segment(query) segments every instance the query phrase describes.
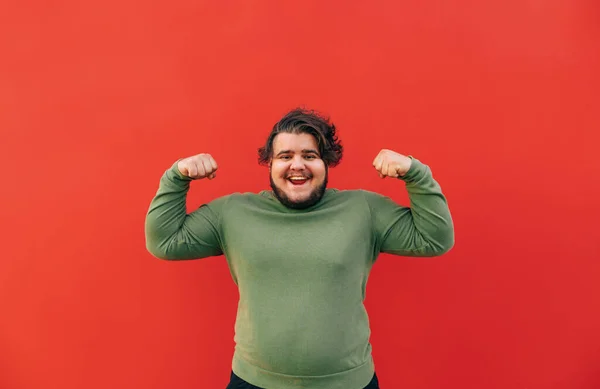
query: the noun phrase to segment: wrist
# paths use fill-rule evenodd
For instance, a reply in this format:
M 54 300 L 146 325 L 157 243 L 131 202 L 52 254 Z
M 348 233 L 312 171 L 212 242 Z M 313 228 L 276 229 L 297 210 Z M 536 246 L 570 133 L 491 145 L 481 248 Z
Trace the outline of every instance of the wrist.
M 410 156 L 404 156 L 404 161 L 402 165 L 398 170 L 397 168 L 397 173 L 399 177 L 404 177 L 410 170 L 413 164 L 412 165 L 413 158 Z

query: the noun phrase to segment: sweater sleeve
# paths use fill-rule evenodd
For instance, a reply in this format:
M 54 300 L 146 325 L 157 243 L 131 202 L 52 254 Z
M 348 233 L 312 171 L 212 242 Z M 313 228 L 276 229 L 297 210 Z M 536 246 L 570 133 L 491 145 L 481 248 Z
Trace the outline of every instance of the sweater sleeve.
M 220 198 L 201 206 L 193 212 L 188 214 L 186 210 L 186 199 L 191 180 L 180 173 L 175 164 L 165 172 L 160 180 L 158 191 L 152 200 L 146 216 L 145 225 L 146 248 L 154 256 L 160 259 L 171 260 L 197 259 L 223 254 L 220 223 L 220 211 L 221 205 L 226 199 Z
M 454 226 L 447 202 L 439 184 L 434 180 L 430 168 L 416 159 L 411 157 L 412 161 L 411 167 L 407 173 L 401 178 L 406 184 L 410 202 L 410 207 L 400 206 L 389 198 L 372 192 L 366 192 L 366 197 L 370 208 L 376 242 L 380 252 L 406 256 L 424 257 L 439 256 L 449 251 L 454 246 Z

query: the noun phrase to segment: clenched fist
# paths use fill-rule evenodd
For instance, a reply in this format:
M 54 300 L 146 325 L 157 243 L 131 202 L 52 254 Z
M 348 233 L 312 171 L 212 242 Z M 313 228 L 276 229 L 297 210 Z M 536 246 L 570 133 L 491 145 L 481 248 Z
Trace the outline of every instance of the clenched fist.
M 381 178 L 390 177 L 397 178 L 405 175 L 411 167 L 412 162 L 411 158 L 408 157 L 387 149 L 382 149 L 374 160 L 373 165 L 378 172 Z
M 205 178 L 212 179 L 216 177 L 216 171 L 219 167 L 213 157 L 209 154 L 198 154 L 181 160 L 177 163 L 177 167 L 181 174 L 192 179 L 200 179 Z

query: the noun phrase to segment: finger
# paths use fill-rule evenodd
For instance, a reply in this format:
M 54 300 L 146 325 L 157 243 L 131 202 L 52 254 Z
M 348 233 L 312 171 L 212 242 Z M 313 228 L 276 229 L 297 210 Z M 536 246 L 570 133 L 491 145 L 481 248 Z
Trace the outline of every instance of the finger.
M 382 158 L 382 154 L 380 151 L 376 157 L 373 162 L 373 165 L 376 167 L 381 167 Z
M 213 170 L 212 168 L 212 164 L 211 164 L 209 159 L 207 158 L 201 158 L 199 164 L 204 171 L 202 175 L 202 177 L 205 177 L 211 174 Z
M 217 162 L 215 160 L 210 154 L 209 156 L 209 160 L 212 166 L 214 172 L 215 171 L 219 168 L 218 167 Z
M 382 163 L 382 167 L 381 172 L 384 176 L 388 176 L 389 174 L 389 170 L 388 172 L 389 166 L 389 162 L 386 160 L 385 159 Z
M 380 156 L 380 152 L 375 158 L 372 163 L 374 165 L 372 166 L 377 166 L 378 161 Z
M 395 165 L 393 161 L 389 162 L 388 162 L 386 175 L 389 177 L 394 177 L 396 176 L 396 172 Z
M 384 178 L 386 177 L 382 174 L 380 173 L 379 172 L 379 177 L 383 179 Z
M 196 161 L 195 162 L 194 166 L 195 164 L 197 171 L 196 178 L 204 178 L 206 173 L 205 174 L 205 169 L 201 159 L 200 159 Z
M 385 175 L 389 177 L 396 178 L 398 177 L 396 165 L 393 161 L 388 161 L 387 165 L 386 166 L 386 170 L 384 173 Z
M 373 165 L 377 171 L 381 171 L 382 163 L 381 152 L 375 159 L 373 162 Z
M 186 173 L 187 177 L 194 178 L 195 174 L 195 172 L 193 164 L 189 161 L 185 161 L 183 165 L 183 168 Z
M 216 173 L 212 172 L 214 173 L 212 173 L 206 177 L 209 178 L 207 179 L 211 180 L 215 178 L 216 177 Z

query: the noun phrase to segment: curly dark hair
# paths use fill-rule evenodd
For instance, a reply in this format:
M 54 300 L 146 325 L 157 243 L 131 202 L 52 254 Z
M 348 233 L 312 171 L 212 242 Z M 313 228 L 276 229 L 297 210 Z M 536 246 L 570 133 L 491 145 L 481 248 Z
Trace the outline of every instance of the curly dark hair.
M 343 155 L 343 146 L 337 136 L 335 126 L 330 119 L 315 111 L 302 108 L 296 108 L 289 112 L 278 122 L 274 125 L 272 130 L 267 139 L 266 144 L 258 149 L 258 160 L 260 165 L 268 165 L 271 161 L 273 150 L 273 139 L 280 133 L 291 133 L 295 134 L 306 133 L 312 135 L 316 140 L 321 158 L 328 167 L 334 167 L 340 163 Z

